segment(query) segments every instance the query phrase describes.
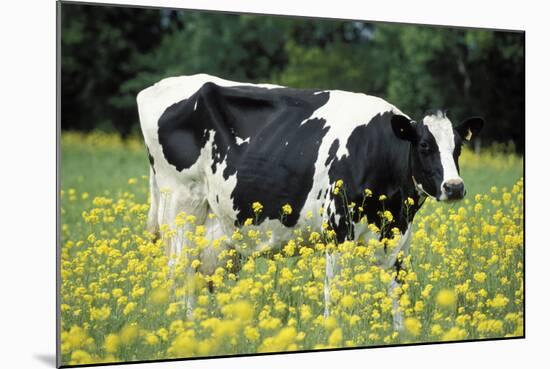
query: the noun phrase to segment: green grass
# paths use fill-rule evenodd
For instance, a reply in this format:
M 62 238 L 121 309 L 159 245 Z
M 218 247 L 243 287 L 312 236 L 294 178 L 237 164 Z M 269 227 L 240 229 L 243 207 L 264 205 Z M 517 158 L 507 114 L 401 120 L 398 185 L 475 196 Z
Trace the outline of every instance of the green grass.
M 66 190 L 73 187 L 80 192 L 87 192 L 92 196 L 105 194 L 105 191 L 109 191 L 113 194 L 128 188 L 128 178 L 141 178 L 149 175 L 149 166 L 145 148 L 141 151 L 133 149 L 117 148 L 95 148 L 87 146 L 77 146 L 72 144 L 67 146 L 62 145 L 61 152 L 61 188 Z

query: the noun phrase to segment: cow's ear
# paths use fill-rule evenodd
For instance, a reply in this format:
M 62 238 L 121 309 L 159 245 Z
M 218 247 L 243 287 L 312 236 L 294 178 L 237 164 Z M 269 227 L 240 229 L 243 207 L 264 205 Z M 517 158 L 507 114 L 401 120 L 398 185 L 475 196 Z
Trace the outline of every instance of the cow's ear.
M 401 139 L 409 141 L 414 142 L 416 141 L 418 137 L 416 127 L 415 128 L 416 123 L 410 119 L 402 115 L 393 115 L 391 119 L 392 128 L 396 136 Z
M 456 127 L 456 129 L 459 134 L 464 140 L 469 141 L 473 140 L 480 132 L 483 127 L 484 123 L 483 118 L 479 117 L 472 117 L 465 120 Z

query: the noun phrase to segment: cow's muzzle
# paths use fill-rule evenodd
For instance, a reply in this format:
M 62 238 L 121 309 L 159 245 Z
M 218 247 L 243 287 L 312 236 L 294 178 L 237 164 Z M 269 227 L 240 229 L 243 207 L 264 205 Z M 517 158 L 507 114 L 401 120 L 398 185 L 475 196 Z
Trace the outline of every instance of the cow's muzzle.
M 461 179 L 451 179 L 444 182 L 442 186 L 443 198 L 445 200 L 458 200 L 463 199 L 466 193 L 464 183 Z

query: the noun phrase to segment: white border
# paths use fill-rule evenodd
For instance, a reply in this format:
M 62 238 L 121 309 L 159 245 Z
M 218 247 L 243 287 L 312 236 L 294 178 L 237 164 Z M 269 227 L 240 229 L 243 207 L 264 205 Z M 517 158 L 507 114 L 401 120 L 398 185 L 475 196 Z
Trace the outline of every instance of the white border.
M 548 165 L 542 153 L 549 139 L 549 118 L 546 110 L 549 103 L 547 10 L 543 5 L 514 1 L 487 2 L 466 0 L 451 3 L 439 1 L 374 1 L 302 2 L 287 0 L 270 1 L 242 0 L 230 2 L 221 0 L 120 0 L 119 3 L 313 16 L 514 29 L 527 30 L 527 230 L 527 339 L 519 340 L 376 349 L 147 364 L 133 367 L 148 368 L 243 368 L 320 367 L 369 367 L 446 368 L 484 367 L 517 368 L 530 363 L 547 362 L 544 354 L 548 346 L 548 277 L 546 265 L 550 259 L 547 231 Z M 0 362 L 2 367 L 53 367 L 55 348 L 55 101 L 55 5 L 53 0 L 5 2 L 0 13 L 1 80 L 0 89 L 2 96 L 0 130 L 2 167 L 0 212 L 2 228 L 0 266 L 1 299 L 0 324 L 1 349 Z

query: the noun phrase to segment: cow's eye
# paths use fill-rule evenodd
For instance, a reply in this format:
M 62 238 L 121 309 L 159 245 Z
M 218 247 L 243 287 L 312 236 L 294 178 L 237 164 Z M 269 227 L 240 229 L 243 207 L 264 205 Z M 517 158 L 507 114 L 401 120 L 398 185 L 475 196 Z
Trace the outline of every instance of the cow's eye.
M 425 142 L 421 142 L 420 144 L 420 148 L 424 151 L 429 151 L 429 144 Z

